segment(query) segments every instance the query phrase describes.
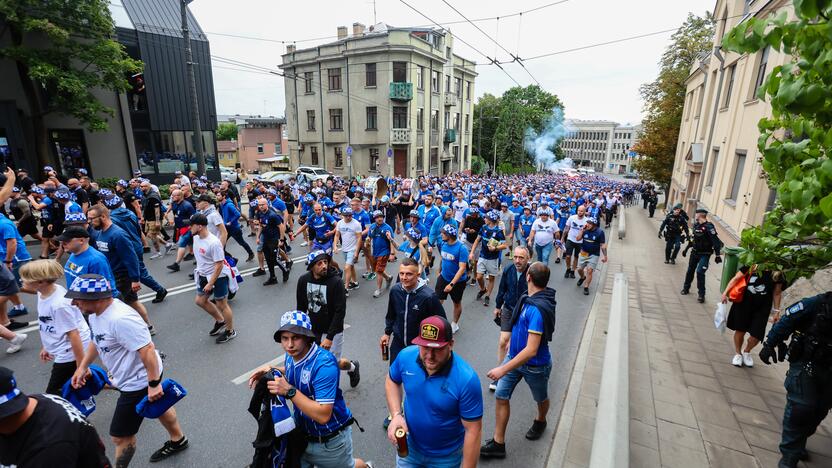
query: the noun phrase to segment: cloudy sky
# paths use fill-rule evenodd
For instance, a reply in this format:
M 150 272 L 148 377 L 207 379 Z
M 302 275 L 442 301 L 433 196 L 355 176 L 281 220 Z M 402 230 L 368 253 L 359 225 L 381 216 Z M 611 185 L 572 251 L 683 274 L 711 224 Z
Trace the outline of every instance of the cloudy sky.
M 518 0 L 511 2 L 472 0 L 404 0 L 438 23 L 465 21 L 448 4 L 452 5 L 510 52 L 525 58 L 602 43 L 678 27 L 689 12 L 700 15 L 713 9 L 716 0 L 569 0 L 521 15 L 516 14 L 551 3 L 556 0 Z M 279 41 L 298 41 L 298 48 L 310 47 L 334 40 L 337 26 L 359 22 L 369 25 L 374 23 L 373 0 L 308 0 L 292 2 L 269 0 L 195 0 L 190 7 L 209 37 L 212 55 L 276 70 L 286 46 Z M 655 78 L 658 59 L 670 38 L 670 32 L 647 37 L 529 60 L 525 66 L 547 91 L 557 94 L 565 104 L 567 118 L 609 120 L 625 123 L 639 123 L 642 115 L 642 104 L 638 92 L 639 85 Z M 214 60 L 213 69 L 218 114 L 245 114 L 284 115 L 283 78 L 273 75 L 243 70 Z M 399 0 L 376 0 L 376 21 L 396 26 L 423 26 L 432 23 Z M 499 60 L 509 60 L 509 55 L 469 23 L 448 24 L 451 32 L 480 51 Z M 476 94 L 499 94 L 514 85 L 513 80 L 495 66 L 477 66 Z M 535 82 L 518 64 L 506 64 L 505 70 L 523 86 Z M 480 63 L 487 60 L 479 53 L 457 40 L 455 53 Z M 246 36 L 270 40 L 251 40 L 227 35 Z M 503 16 L 499 19 L 475 20 Z

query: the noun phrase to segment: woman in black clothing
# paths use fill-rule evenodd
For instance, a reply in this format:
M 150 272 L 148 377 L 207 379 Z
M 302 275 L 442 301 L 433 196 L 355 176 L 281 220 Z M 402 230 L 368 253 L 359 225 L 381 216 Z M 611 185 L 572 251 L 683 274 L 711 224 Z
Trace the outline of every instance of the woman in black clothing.
M 780 306 L 782 291 L 785 287 L 785 281 L 781 272 L 773 272 L 769 270 L 758 271 L 757 265 L 742 266 L 734 277 L 729 282 L 722 296 L 722 303 L 728 303 L 728 293 L 737 281 L 745 277 L 747 282 L 742 301 L 732 304 L 728 316 L 726 326 L 734 332 L 735 355 L 732 360 L 732 364 L 738 367 L 753 367 L 753 360 L 751 356 L 752 349 L 764 339 L 770 312 L 775 312 L 772 321 L 776 322 L 780 315 Z M 742 345 L 745 341 L 745 334 L 750 335 L 744 349 Z

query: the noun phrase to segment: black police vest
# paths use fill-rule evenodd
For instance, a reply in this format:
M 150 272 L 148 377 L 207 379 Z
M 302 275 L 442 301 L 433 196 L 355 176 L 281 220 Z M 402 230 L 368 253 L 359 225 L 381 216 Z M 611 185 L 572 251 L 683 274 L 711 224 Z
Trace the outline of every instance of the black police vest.
M 832 344 L 832 292 L 827 292 L 817 307 L 817 310 L 811 323 L 806 330 L 806 335 L 817 340 L 820 343 L 828 345 Z
M 712 227 L 711 223 L 707 222 L 705 223 L 699 223 L 695 224 L 692 230 L 693 234 L 694 251 L 698 253 L 710 253 L 713 249 L 713 245 L 707 231 Z
M 672 235 L 680 235 L 682 230 L 682 221 L 681 216 L 670 214 L 666 220 L 666 233 Z

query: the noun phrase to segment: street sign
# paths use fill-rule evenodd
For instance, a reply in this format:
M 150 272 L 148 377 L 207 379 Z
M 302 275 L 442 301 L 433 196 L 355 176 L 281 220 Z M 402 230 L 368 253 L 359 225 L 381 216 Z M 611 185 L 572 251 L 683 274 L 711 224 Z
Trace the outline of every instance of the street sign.
M 389 158 L 393 156 L 393 150 L 392 148 L 388 148 L 387 153 L 387 157 Z
M 629 155 L 630 158 L 634 158 L 636 156 L 636 152 L 634 151 L 629 151 L 628 155 Z
M 349 156 L 351 156 L 353 152 L 353 150 L 351 146 L 347 146 L 346 150 L 346 154 Z

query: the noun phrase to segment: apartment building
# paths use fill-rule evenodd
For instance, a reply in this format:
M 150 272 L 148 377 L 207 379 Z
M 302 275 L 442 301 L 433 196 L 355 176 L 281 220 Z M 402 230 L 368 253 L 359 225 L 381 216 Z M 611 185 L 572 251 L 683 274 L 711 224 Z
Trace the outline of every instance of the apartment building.
M 588 167 L 600 172 L 615 174 L 632 173 L 632 162 L 638 157 L 630 148 L 636 143 L 641 132 L 641 126 L 621 126 L 617 123 L 612 121 L 578 120 L 570 120 L 566 123 L 572 130 L 570 134 L 561 141 L 561 148 L 565 156 L 572 159 L 576 167 Z
M 338 174 L 395 175 L 410 177 L 428 173 L 437 175 L 470 169 L 474 98 L 475 63 L 455 54 L 453 37 L 449 31 L 430 28 L 398 28 L 380 23 L 369 28 L 354 22 L 351 36 L 345 26 L 338 27 L 338 40 L 318 47 L 298 50 L 289 45 L 280 67 L 285 73 L 286 116 L 291 164 L 319 166 Z
M 731 28 L 751 17 L 766 17 L 786 10 L 793 20 L 793 7 L 787 0 L 718 0 L 715 9 L 716 26 L 713 51 L 702 55 L 691 71 L 686 82 L 687 94 L 668 199 L 670 204 L 682 203 L 689 213 L 698 207 L 708 208 L 714 221 L 736 240 L 743 229 L 748 226 L 761 224 L 764 214 L 774 206 L 776 191 L 769 188 L 762 169 L 757 143 L 759 135 L 757 124 L 761 118 L 771 116 L 771 108 L 768 103 L 757 98 L 756 93 L 771 69 L 793 59 L 768 47 L 753 54 L 739 54 L 723 50 L 720 46 L 725 35 Z

